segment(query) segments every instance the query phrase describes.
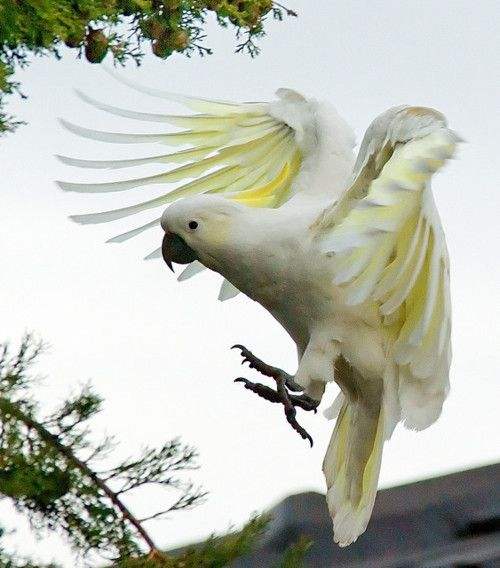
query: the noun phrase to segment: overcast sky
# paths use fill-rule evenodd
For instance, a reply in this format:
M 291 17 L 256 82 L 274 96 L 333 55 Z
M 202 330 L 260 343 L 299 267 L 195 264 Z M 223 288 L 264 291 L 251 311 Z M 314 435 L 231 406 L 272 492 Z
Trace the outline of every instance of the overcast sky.
M 60 165 L 52 155 L 58 153 L 86 158 L 123 157 L 156 153 L 159 147 L 115 146 L 81 140 L 62 130 L 55 119 L 60 116 L 96 129 L 141 132 L 141 125 L 94 111 L 76 98 L 71 89 L 76 86 L 98 99 L 146 112 L 183 110 L 129 90 L 101 71 L 67 53 L 61 62 L 40 60 L 18 75 L 29 100 L 11 103 L 11 111 L 30 124 L 0 141 L 0 241 L 2 260 L 0 283 L 0 317 L 3 339 L 18 340 L 26 329 L 35 331 L 52 346 L 38 368 L 48 377 L 40 394 L 49 406 L 89 378 L 107 401 L 96 430 L 117 434 L 123 456 L 145 444 L 156 445 L 177 434 L 200 450 L 202 470 L 194 477 L 211 492 L 206 505 L 151 526 L 160 545 L 167 547 L 194 540 L 244 521 L 254 511 L 263 510 L 290 493 L 310 489 L 324 491 L 320 464 L 333 426 L 320 415 L 300 417 L 316 440 L 313 450 L 289 428 L 279 407 L 264 402 L 231 382 L 237 375 L 252 376 L 229 346 L 237 342 L 247 345 L 265 360 L 295 371 L 295 347 L 277 323 L 258 305 L 241 296 L 223 304 L 216 301 L 220 277 L 206 273 L 180 285 L 161 261 L 143 262 L 141 258 L 159 245 L 160 232 L 149 232 L 123 245 L 105 245 L 105 239 L 130 227 L 130 219 L 95 227 L 80 227 L 67 220 L 69 214 L 109 208 L 140 200 L 136 195 L 81 196 L 59 192 L 53 182 L 56 178 L 74 181 L 119 179 L 120 173 L 80 171 Z M 331 101 L 354 128 L 359 141 L 372 118 L 392 105 L 405 103 L 432 106 L 445 113 L 451 126 L 467 140 L 459 155 L 434 182 L 434 192 L 448 239 L 451 258 L 454 318 L 452 390 L 440 421 L 422 434 L 398 429 L 385 447 L 380 486 L 388 486 L 495 461 L 500 455 L 498 439 L 499 303 L 498 221 L 500 198 L 498 167 L 498 28 L 499 4 L 495 1 L 291 1 L 301 18 L 268 26 L 268 37 L 261 42 L 262 54 L 254 60 L 233 54 L 232 33 L 209 26 L 209 42 L 216 54 L 204 59 L 175 56 L 165 62 L 148 55 L 141 69 L 128 69 L 125 74 L 146 85 L 196 95 L 241 100 L 269 100 L 278 87 L 292 87 L 309 96 Z M 74 565 L 66 546 L 54 536 L 35 544 L 25 526 L 5 502 L 0 505 L 1 525 L 22 528 L 8 540 L 24 552 Z M 133 500 L 139 511 L 150 513 L 159 500 L 170 496 L 154 493 Z M 148 188 L 141 195 L 155 195 L 155 188 Z M 336 395 L 332 387 L 327 402 Z

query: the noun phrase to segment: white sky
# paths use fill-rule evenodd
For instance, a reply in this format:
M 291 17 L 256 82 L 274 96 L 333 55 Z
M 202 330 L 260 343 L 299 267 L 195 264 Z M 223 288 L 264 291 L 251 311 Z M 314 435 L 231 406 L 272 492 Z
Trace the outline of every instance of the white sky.
M 148 233 L 124 245 L 104 245 L 104 239 L 130 227 L 130 220 L 97 227 L 80 227 L 67 220 L 67 214 L 110 208 L 139 200 L 137 195 L 110 195 L 100 198 L 61 193 L 52 180 L 117 180 L 121 174 L 84 172 L 62 166 L 52 156 L 57 153 L 90 158 L 155 154 L 159 148 L 116 146 L 83 141 L 62 130 L 55 120 L 59 115 L 91 128 L 142 131 L 138 124 L 94 111 L 76 98 L 70 89 L 77 86 L 100 100 L 147 112 L 178 111 L 172 105 L 132 92 L 111 80 L 99 67 L 76 61 L 69 52 L 62 62 L 39 60 L 18 76 L 30 100 L 12 103 L 11 110 L 30 124 L 0 142 L 0 244 L 2 252 L 0 299 L 1 339 L 18 340 L 26 329 L 34 330 L 53 346 L 39 367 L 48 378 L 41 393 L 47 403 L 57 402 L 76 385 L 90 378 L 107 403 L 98 427 L 122 439 L 122 455 L 177 435 L 200 449 L 202 469 L 195 477 L 211 492 L 206 505 L 151 526 L 161 546 L 173 546 L 243 522 L 252 512 L 267 508 L 289 493 L 309 489 L 324 490 L 320 464 L 332 427 L 321 415 L 300 417 L 316 440 L 313 451 L 287 425 L 280 408 L 262 401 L 231 382 L 237 375 L 252 376 L 228 347 L 237 341 L 247 345 L 265 360 L 294 371 L 296 353 L 289 338 L 263 309 L 242 296 L 221 305 L 216 299 L 220 277 L 206 273 L 180 285 L 160 261 L 143 263 L 140 258 L 159 244 L 160 233 Z M 498 440 L 498 273 L 498 217 L 500 201 L 497 152 L 498 114 L 498 1 L 322 1 L 314 2 L 289 2 L 302 13 L 299 19 L 271 25 L 257 60 L 232 54 L 233 36 L 210 25 L 209 43 L 217 53 L 203 60 L 176 56 L 165 62 L 148 55 L 139 71 L 131 67 L 126 75 L 144 84 L 183 93 L 239 100 L 269 100 L 278 86 L 289 86 L 316 98 L 330 100 L 354 127 L 359 141 L 372 118 L 390 106 L 403 103 L 433 106 L 446 114 L 452 127 L 466 139 L 458 160 L 449 165 L 433 186 L 447 235 L 452 262 L 454 318 L 452 392 L 439 422 L 423 433 L 410 433 L 399 427 L 384 452 L 380 485 L 387 486 L 494 461 L 500 456 Z M 46 560 L 55 559 L 74 565 L 66 546 L 54 536 L 35 543 L 22 522 L 20 531 L 8 540 L 13 546 Z M 160 499 L 149 493 L 133 501 L 139 511 L 151 513 Z M 0 505 L 1 524 L 11 528 L 20 521 L 5 502 Z M 145 189 L 143 195 L 155 195 L 155 189 Z

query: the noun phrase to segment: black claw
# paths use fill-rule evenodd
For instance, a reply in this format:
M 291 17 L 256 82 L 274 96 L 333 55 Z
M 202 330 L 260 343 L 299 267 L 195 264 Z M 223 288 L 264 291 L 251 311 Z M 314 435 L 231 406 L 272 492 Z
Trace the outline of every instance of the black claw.
M 261 383 L 254 383 L 243 377 L 239 377 L 233 382 L 242 383 L 245 389 L 252 391 L 260 397 L 271 402 L 283 404 L 286 418 L 288 422 L 291 426 L 303 439 L 308 441 L 311 447 L 313 446 L 313 440 L 309 433 L 296 421 L 296 408 L 297 406 L 307 411 L 317 412 L 318 402 L 304 394 L 300 395 L 291 394 L 288 390 L 297 391 L 294 387 L 293 378 L 279 369 L 268 365 L 256 357 L 245 347 L 239 344 L 235 344 L 230 349 L 239 349 L 243 358 L 242 364 L 248 363 L 250 368 L 255 369 L 262 374 L 273 378 L 276 382 L 277 389 L 275 390 Z
M 267 386 L 260 383 L 254 383 L 243 377 L 239 377 L 233 382 L 242 383 L 245 388 L 253 392 L 262 398 L 270 402 L 277 403 L 282 403 L 282 400 L 278 393 L 278 392 Z
M 288 420 L 292 427 L 302 438 L 303 439 L 308 441 L 310 445 L 311 449 L 312 448 L 314 443 L 312 438 L 306 430 L 296 421 L 291 422 L 293 421 Z
M 252 352 L 242 345 L 237 344 L 232 347 L 233 350 L 235 348 L 241 351 L 242 360 L 242 364 L 248 363 L 250 368 L 257 370 L 260 373 L 266 376 L 276 379 L 282 376 L 287 377 L 286 373 L 280 370 L 265 363 L 254 355 Z

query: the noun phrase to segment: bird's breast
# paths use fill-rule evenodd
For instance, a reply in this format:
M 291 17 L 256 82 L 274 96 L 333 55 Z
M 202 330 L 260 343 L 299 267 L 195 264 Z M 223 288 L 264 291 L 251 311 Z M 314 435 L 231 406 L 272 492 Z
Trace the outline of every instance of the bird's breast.
M 226 276 L 237 288 L 266 309 L 282 324 L 292 337 L 307 335 L 313 324 L 333 309 L 334 297 L 332 293 L 332 274 L 324 260 L 300 243 L 291 241 L 286 243 L 276 243 L 271 247 L 264 245 L 255 248 L 244 255 L 239 254 L 232 262 L 227 263 Z

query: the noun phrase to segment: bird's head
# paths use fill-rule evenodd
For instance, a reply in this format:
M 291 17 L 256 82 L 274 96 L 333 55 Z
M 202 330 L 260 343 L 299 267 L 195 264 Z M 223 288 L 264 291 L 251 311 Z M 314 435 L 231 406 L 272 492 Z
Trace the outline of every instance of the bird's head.
M 198 260 L 207 266 L 214 268 L 218 263 L 218 257 L 225 249 L 230 241 L 228 238 L 236 218 L 243 208 L 236 203 L 224 198 L 216 196 L 203 195 L 179 200 L 170 206 L 162 215 L 161 225 L 165 233 L 162 244 L 162 255 L 169 268 L 173 269 L 172 263 L 185 264 Z

